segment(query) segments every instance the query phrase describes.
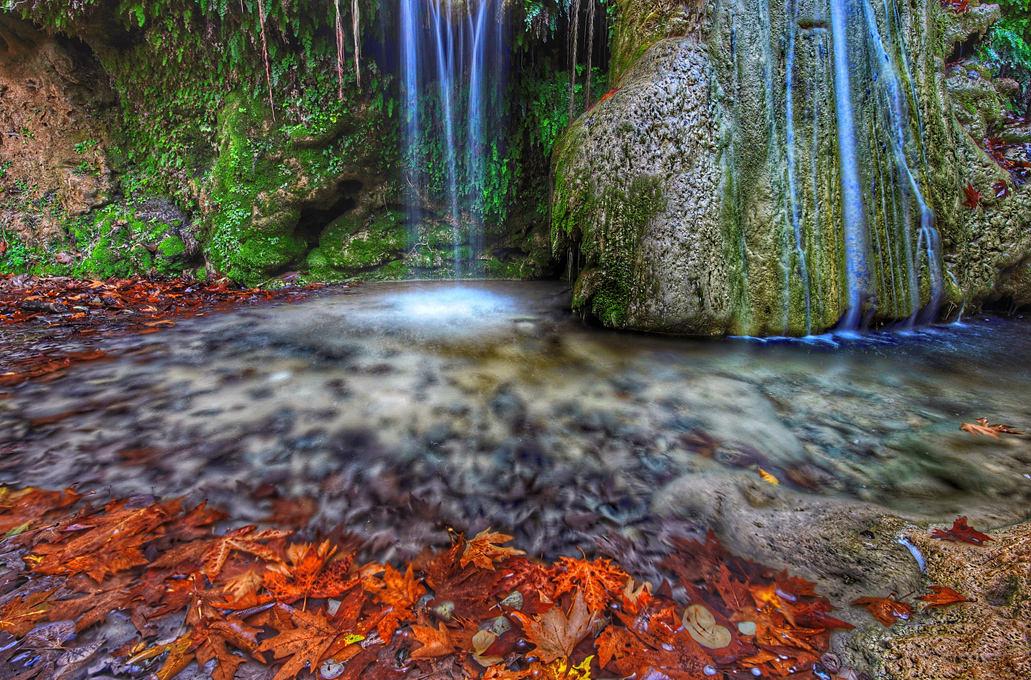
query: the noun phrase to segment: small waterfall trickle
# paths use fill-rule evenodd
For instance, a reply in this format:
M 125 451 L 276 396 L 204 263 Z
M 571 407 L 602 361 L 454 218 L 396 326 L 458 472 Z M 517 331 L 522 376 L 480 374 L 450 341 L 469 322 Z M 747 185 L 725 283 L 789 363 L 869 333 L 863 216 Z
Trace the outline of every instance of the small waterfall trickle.
M 848 36 L 849 0 L 830 0 L 831 31 L 835 80 L 835 96 L 841 190 L 847 285 L 847 310 L 842 322 L 842 329 L 853 330 L 859 327 L 863 314 L 864 297 L 870 292 L 870 276 L 867 262 L 868 244 L 868 233 L 856 151 L 856 133 L 853 109 Z
M 401 57 L 406 123 L 404 129 L 405 201 L 410 243 L 410 269 L 419 269 L 422 253 L 441 238 L 440 233 L 428 234 L 437 223 L 449 233 L 455 279 L 482 275 L 483 235 L 492 164 L 496 164 L 501 141 L 498 109 L 503 83 L 505 44 L 503 0 L 400 0 Z M 435 211 L 444 219 L 427 218 L 430 207 L 443 206 Z

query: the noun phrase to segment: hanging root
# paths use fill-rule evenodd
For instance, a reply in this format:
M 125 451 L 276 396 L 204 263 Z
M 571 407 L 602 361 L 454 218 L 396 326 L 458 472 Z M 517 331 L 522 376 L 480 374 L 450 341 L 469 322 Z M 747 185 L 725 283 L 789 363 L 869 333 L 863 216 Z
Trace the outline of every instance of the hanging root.
M 262 56 L 265 68 L 268 91 L 270 110 L 271 108 L 273 122 L 277 121 L 276 120 L 271 79 L 269 56 L 265 28 L 265 13 L 262 0 L 258 0 L 259 16 L 259 20 L 261 29 L 262 47 Z
M 359 0 L 353 0 L 352 19 L 354 44 L 355 64 L 355 68 L 357 80 L 357 85 L 360 92 L 361 89 L 361 74 L 360 61 L 361 57 L 360 40 L 360 15 Z
M 338 90 L 338 99 L 343 101 L 343 78 L 344 56 L 344 34 L 342 17 L 341 12 L 340 0 L 335 0 L 335 8 L 336 12 L 335 23 L 337 58 Z
M 575 92 L 576 68 L 578 52 L 579 30 L 579 14 L 580 0 L 573 0 L 570 10 L 569 19 L 571 23 L 571 43 L 572 41 L 571 52 L 570 87 L 569 118 L 568 123 L 570 127 L 573 123 L 575 111 Z

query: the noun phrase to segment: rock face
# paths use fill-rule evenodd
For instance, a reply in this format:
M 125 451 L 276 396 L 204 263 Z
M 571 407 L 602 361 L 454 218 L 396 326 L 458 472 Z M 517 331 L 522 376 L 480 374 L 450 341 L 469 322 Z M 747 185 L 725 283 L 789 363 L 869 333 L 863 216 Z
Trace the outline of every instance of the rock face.
M 1010 177 L 977 146 L 1002 116 L 998 88 L 974 70 L 975 79 L 943 65 L 955 42 L 984 31 L 999 16 L 997 6 L 984 6 L 964 16 L 947 13 L 934 2 L 909 5 L 852 2 L 773 3 L 759 11 L 746 3 L 671 4 L 658 0 L 621 1 L 612 69 L 619 91 L 575 122 L 554 156 L 553 246 L 580 266 L 575 304 L 612 327 L 679 333 L 773 335 L 818 333 L 844 322 L 853 327 L 947 315 L 995 295 L 1000 272 L 1016 268 L 1031 250 L 1029 191 L 1012 192 L 1004 199 L 983 199 L 973 211 L 960 204 L 968 183 L 989 197 L 992 185 Z
M 92 72 L 98 67 L 91 55 L 70 41 L 62 42 L 38 31 L 27 23 L 4 14 L 0 18 L 0 126 L 0 179 L 4 180 L 0 201 L 5 223 L 14 231 L 34 241 L 47 241 L 60 229 L 60 223 L 47 210 L 34 217 L 18 209 L 21 198 L 27 199 L 33 187 L 46 187 L 41 199 L 67 216 L 81 215 L 108 202 L 117 184 L 102 143 L 108 138 L 108 121 L 103 111 L 114 102 L 114 95 L 108 86 Z
M 493 167 L 505 183 L 482 193 L 494 202 L 474 234 L 467 216 L 454 216 L 435 194 L 419 195 L 416 208 L 405 210 L 405 172 L 401 157 L 401 97 L 394 60 L 397 25 L 396 9 L 371 0 L 347 3 L 368 49 L 360 62 L 364 83 L 349 66 L 337 77 L 337 47 L 323 3 L 305 1 L 276 5 L 260 23 L 242 6 L 219 12 L 192 5 L 149 16 L 112 0 L 84 3 L 39 3 L 0 12 L 0 215 L 0 272 L 103 277 L 136 274 L 223 276 L 247 285 L 278 285 L 280 278 L 325 281 L 453 277 L 455 252 L 469 252 L 487 278 L 535 278 L 556 270 L 547 233 L 548 152 L 516 125 L 502 131 L 512 158 L 495 155 Z M 146 216 L 153 200 L 171 204 L 180 215 L 167 221 Z M 265 27 L 280 34 L 265 69 L 261 49 Z

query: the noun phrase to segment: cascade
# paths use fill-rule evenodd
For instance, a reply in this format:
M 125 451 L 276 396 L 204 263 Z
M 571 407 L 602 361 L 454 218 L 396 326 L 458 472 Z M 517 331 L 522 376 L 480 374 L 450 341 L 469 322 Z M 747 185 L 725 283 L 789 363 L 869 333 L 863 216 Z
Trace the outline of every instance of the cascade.
M 482 251 L 490 165 L 500 152 L 499 102 L 503 88 L 505 44 L 503 0 L 401 0 L 399 25 L 404 112 L 404 200 L 409 230 L 410 270 L 417 277 L 420 251 L 426 244 L 435 223 L 447 228 L 453 252 L 453 270 L 455 279 L 483 275 L 479 257 Z M 428 219 L 428 206 L 435 206 L 438 219 Z
M 906 325 L 934 321 L 944 288 L 940 241 L 933 212 L 923 196 L 928 176 L 921 138 L 922 122 L 899 14 L 893 0 L 883 0 L 880 17 L 869 0 L 829 0 L 839 176 L 844 239 L 845 313 L 838 328 L 849 331 L 865 328 L 873 316 L 905 320 Z

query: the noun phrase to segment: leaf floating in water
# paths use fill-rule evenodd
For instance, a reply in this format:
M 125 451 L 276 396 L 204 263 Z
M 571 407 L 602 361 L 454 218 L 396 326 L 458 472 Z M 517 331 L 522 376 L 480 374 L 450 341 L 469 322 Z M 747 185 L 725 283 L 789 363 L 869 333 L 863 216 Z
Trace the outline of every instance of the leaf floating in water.
M 999 439 L 999 434 L 1023 435 L 1024 433 L 1009 426 L 998 424 L 990 424 L 986 418 L 978 418 L 976 424 L 966 423 L 961 424 L 960 430 L 980 436 L 981 435 L 987 436 L 995 439 Z
M 899 620 L 909 620 L 913 613 L 912 607 L 907 603 L 896 600 L 893 592 L 889 597 L 863 597 L 856 600 L 852 604 L 865 606 L 875 618 L 885 626 L 891 626 Z
M 758 468 L 758 473 L 762 480 L 768 483 L 775 485 L 780 485 L 779 480 L 773 475 L 767 472 L 761 468 Z
M 934 607 L 942 607 L 972 601 L 951 588 L 944 586 L 932 586 L 928 586 L 932 594 L 922 596 L 917 599 L 928 603 L 923 610 L 924 611 Z
M 942 540 L 967 543 L 980 546 L 993 540 L 991 537 L 974 529 L 967 524 L 967 517 L 963 516 L 955 520 L 953 527 L 948 530 L 934 530 L 932 537 Z

